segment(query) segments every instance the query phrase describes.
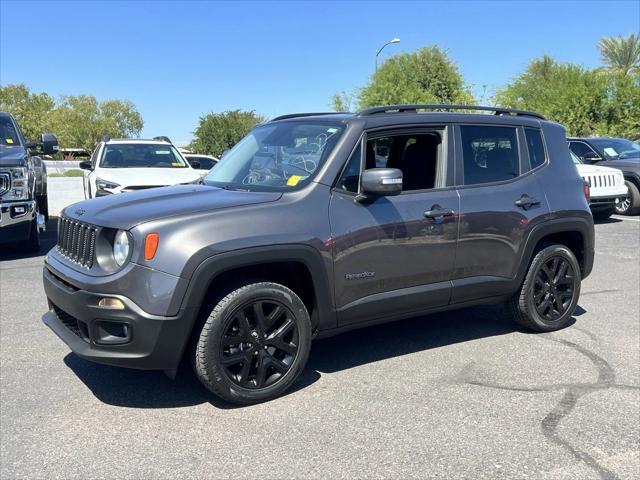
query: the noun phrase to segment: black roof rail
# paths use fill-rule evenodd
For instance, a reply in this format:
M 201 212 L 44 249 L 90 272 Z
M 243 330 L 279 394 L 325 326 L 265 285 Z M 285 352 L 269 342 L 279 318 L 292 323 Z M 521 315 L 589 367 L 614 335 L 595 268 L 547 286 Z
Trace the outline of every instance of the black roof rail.
M 152 140 L 164 141 L 171 144 L 172 143 L 170 139 L 166 136 L 157 136 L 152 138 L 154 139 Z
M 408 104 L 406 105 L 392 105 L 369 108 L 358 112 L 358 116 L 366 116 L 384 113 L 393 113 L 416 112 L 419 110 L 444 110 L 448 111 L 453 110 L 490 111 L 497 115 L 507 115 L 526 116 L 536 118 L 543 120 L 547 120 L 544 116 L 538 113 L 534 112 L 498 107 L 493 107 L 473 105 L 441 104 Z
M 298 113 L 281 115 L 269 120 L 269 122 L 281 120 L 302 117 L 331 115 L 335 114 L 346 113 L 348 112 L 309 112 L 307 113 Z
M 109 142 L 111 139 L 112 138 L 108 135 L 103 135 L 100 139 L 99 141 L 104 142 Z

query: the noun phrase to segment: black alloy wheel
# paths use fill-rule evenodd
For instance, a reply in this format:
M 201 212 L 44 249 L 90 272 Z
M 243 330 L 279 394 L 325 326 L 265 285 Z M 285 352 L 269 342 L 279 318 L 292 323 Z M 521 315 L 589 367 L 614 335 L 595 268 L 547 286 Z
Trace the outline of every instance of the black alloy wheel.
M 571 264 L 566 258 L 559 256 L 554 256 L 549 258 L 541 265 L 536 274 L 534 284 L 534 303 L 537 313 L 547 321 L 553 322 L 562 317 L 572 303 L 576 278 L 575 273 Z
M 220 342 L 221 361 L 225 373 L 232 382 L 241 387 L 249 389 L 261 389 L 274 384 L 289 371 L 298 353 L 298 329 L 291 310 L 282 303 L 274 299 L 264 299 L 243 305 L 231 318 L 227 324 Z

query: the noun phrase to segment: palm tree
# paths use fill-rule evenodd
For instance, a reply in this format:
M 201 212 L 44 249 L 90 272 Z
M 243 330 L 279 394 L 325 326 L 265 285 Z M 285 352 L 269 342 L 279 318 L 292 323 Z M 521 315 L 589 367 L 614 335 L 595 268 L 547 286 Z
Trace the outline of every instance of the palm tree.
M 605 64 L 607 69 L 619 71 L 626 75 L 634 71 L 640 70 L 640 35 L 631 34 L 627 37 L 620 36 L 618 37 L 606 37 L 600 40 L 598 44 L 598 48 L 601 54 L 601 61 Z

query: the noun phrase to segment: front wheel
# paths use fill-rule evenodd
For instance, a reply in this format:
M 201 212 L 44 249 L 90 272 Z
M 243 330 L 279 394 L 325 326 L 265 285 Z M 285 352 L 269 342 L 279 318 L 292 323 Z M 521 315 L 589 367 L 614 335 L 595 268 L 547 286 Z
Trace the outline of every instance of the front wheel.
M 633 183 L 627 180 L 624 182 L 628 189 L 628 196 L 621 202 L 616 205 L 616 213 L 623 215 L 637 215 L 640 211 L 640 193 L 637 186 Z
M 305 305 L 295 293 L 283 285 L 267 282 L 244 285 L 224 297 L 213 309 L 203 327 L 196 345 L 194 363 L 196 374 L 202 383 L 213 393 L 230 402 L 240 404 L 251 404 L 275 398 L 285 392 L 297 378 L 303 370 L 309 355 L 311 340 L 311 322 Z
M 563 245 L 551 245 L 538 252 L 531 263 L 520 290 L 509 302 L 510 309 L 516 322 L 528 329 L 540 332 L 547 332 L 562 329 L 568 325 L 578 302 L 581 284 L 581 274 L 580 267 L 576 258 L 572 251 Z
M 40 213 L 45 216 L 45 221 L 48 222 L 49 220 L 48 199 L 48 197 L 45 193 L 45 195 L 39 196 L 37 197 L 37 201 L 39 213 Z

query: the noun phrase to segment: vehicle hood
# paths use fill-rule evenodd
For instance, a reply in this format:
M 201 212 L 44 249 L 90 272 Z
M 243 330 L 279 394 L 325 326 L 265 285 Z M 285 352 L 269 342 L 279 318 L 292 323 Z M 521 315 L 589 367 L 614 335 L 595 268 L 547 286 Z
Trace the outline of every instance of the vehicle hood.
M 165 186 L 191 182 L 199 178 L 198 172 L 190 168 L 115 168 L 113 169 L 105 168 L 95 172 L 97 177 L 103 180 L 117 183 L 123 187 L 132 186 Z
M 25 149 L 21 146 L 10 146 L 0 145 L 0 167 L 4 167 L 23 166 L 26 164 L 25 159 L 27 153 Z
M 170 187 L 155 188 L 133 192 L 105 196 L 83 201 L 66 207 L 63 211 L 64 216 L 95 225 L 128 230 L 139 224 L 172 216 L 194 214 L 192 213 L 277 201 L 283 194 L 278 192 L 254 192 L 232 191 L 210 186 L 198 185 L 178 185 Z
M 621 171 L 615 168 L 607 167 L 598 164 L 594 165 L 582 164 L 577 164 L 576 166 L 580 175 L 608 174 L 614 174 L 617 172 Z
M 640 174 L 640 158 L 628 158 L 620 160 L 612 160 L 607 162 L 607 165 L 625 171 L 630 171 L 635 173 Z

